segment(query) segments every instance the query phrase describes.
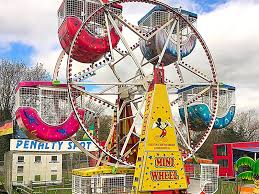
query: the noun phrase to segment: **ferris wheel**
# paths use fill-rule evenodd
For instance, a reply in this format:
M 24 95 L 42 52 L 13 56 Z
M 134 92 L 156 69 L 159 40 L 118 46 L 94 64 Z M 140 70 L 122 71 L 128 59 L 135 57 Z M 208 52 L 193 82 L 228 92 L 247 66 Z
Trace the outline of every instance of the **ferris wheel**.
M 99 162 L 106 156 L 113 162 L 133 166 L 139 140 L 139 127 L 136 123 L 143 118 L 143 108 L 148 90 L 154 76 L 152 70 L 157 67 L 164 67 L 165 79 L 171 101 L 171 108 L 180 112 L 173 115 L 179 144 L 185 160 L 197 152 L 206 140 L 212 130 L 226 127 L 232 121 L 235 111 L 234 96 L 235 88 L 229 85 L 221 84 L 218 80 L 213 58 L 205 42 L 195 26 L 198 18 L 197 14 L 178 8 L 174 8 L 158 1 L 151 0 L 145 1 L 118 0 L 110 2 L 65 0 L 59 10 L 59 38 L 64 51 L 62 52 L 55 69 L 54 78 L 56 80 L 62 56 L 68 54 L 67 65 L 67 84 L 72 107 L 81 126 L 90 138 L 102 152 Z M 105 106 L 113 110 L 114 122 L 105 145 L 101 145 L 97 137 L 92 135 L 89 130 L 88 125 L 79 114 L 80 106 L 77 102 L 77 96 L 72 94 L 75 91 L 80 92 L 84 98 L 93 100 L 100 105 Z M 128 7 L 147 6 L 151 9 L 138 20 L 137 24 L 122 11 Z M 83 89 L 86 85 L 88 89 L 94 86 L 94 90 Z M 80 68 L 84 69 L 80 73 L 75 74 Z
M 83 151 L 97 161 L 97 166 L 102 163 L 112 166 L 123 166 L 134 167 L 137 158 L 138 146 L 141 141 L 141 124 L 144 119 L 144 106 L 155 79 L 160 83 L 166 85 L 171 107 L 172 119 L 175 128 L 179 146 L 184 160 L 192 156 L 200 149 L 212 130 L 224 128 L 232 121 L 235 112 L 234 87 L 219 82 L 217 77 L 215 64 L 208 47 L 196 27 L 198 18 L 196 14 L 180 8 L 175 8 L 155 0 L 117 0 L 109 2 L 102 2 L 95 0 L 63 0 L 58 12 L 59 24 L 58 36 L 63 50 L 58 58 L 54 72 L 52 83 L 37 82 L 20 84 L 17 89 L 16 117 L 21 126 L 26 129 L 30 137 L 47 141 L 58 141 L 70 138 Z M 100 142 L 97 133 L 93 133 L 89 126 L 89 121 L 94 122 L 99 115 L 86 104 L 90 101 L 93 105 L 105 107 L 107 112 L 113 119 L 112 127 L 106 130 L 109 134 L 104 145 Z M 90 154 L 72 137 L 80 127 L 84 130 L 88 137 L 99 149 L 100 155 Z M 66 71 L 67 84 L 58 84 L 59 71 L 67 54 Z M 172 124 L 158 119 L 157 124 L 162 130 L 160 138 L 164 137 L 166 132 L 165 128 Z M 140 18 L 128 17 L 131 9 L 146 8 L 146 13 L 134 14 Z

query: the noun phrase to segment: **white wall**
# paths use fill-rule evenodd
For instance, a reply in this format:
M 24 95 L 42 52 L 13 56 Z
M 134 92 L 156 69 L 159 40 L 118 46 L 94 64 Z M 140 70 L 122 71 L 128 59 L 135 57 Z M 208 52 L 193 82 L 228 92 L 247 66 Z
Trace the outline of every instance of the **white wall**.
M 35 175 L 40 175 L 40 181 L 53 182 L 58 183 L 58 182 L 62 183 L 62 154 L 55 153 L 29 152 L 17 152 L 13 153 L 12 161 L 12 181 L 14 186 L 17 182 L 17 176 L 23 176 L 23 184 L 28 185 L 33 181 L 35 181 Z M 18 156 L 24 156 L 24 163 L 18 162 Z M 37 163 L 36 161 L 35 163 L 35 156 L 41 156 L 41 162 Z M 51 181 L 51 175 L 57 175 L 57 181 Z M 57 156 L 57 162 L 55 163 L 51 161 L 52 156 Z M 23 172 L 19 173 L 18 171 L 17 173 L 18 166 L 23 166 Z

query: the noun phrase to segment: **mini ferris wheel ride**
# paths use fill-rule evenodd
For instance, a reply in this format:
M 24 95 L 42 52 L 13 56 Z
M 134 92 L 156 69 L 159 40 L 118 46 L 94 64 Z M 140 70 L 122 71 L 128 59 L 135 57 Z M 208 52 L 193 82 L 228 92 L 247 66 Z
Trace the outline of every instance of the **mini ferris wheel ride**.
M 149 4 L 152 9 L 138 21 L 137 25 L 128 22 L 123 14 L 123 10 L 126 5 L 134 2 L 128 1 L 116 1 L 108 2 L 90 1 L 64 0 L 58 12 L 60 22 L 59 35 L 62 48 L 64 39 L 60 32 L 66 28 L 67 45 L 71 45 L 64 49 L 68 55 L 67 64 L 67 76 L 69 89 L 77 89 L 86 96 L 107 107 L 114 108 L 117 113 L 113 116 L 120 124 L 127 121 L 128 131 L 124 129 L 124 134 L 120 134 L 123 125 L 120 125 L 121 130 L 116 129 L 112 132 L 119 134 L 120 138 L 111 138 L 114 142 L 124 138 L 130 130 L 133 137 L 138 138 L 136 127 L 136 118 L 143 114 L 142 100 L 152 81 L 153 73 L 149 71 L 155 67 L 164 66 L 165 74 L 165 80 L 170 96 L 176 98 L 171 101 L 172 108 L 176 107 L 179 111 L 179 119 L 175 118 L 175 122 L 179 124 L 177 131 L 179 140 L 184 152 L 184 159 L 188 158 L 200 148 L 213 128 L 217 129 L 225 127 L 230 123 L 233 118 L 235 110 L 234 97 L 235 88 L 218 82 L 214 62 L 207 45 L 195 27 L 197 22 L 197 14 L 181 9 L 171 7 L 158 1 L 136 1 L 135 4 Z M 79 65 L 72 60 L 83 61 L 77 59 L 78 53 L 84 56 L 89 56 L 93 53 L 97 53 L 95 49 L 102 45 L 98 40 L 100 36 L 105 38 L 107 49 L 98 59 L 86 62 L 85 69 L 76 74 Z M 203 55 L 202 65 L 191 64 L 192 52 L 198 46 Z M 92 82 L 96 79 L 102 80 L 98 73 L 103 74 L 102 70 L 115 76 L 110 80 L 116 80 L 110 83 L 105 80 L 101 82 Z M 77 86 L 96 86 L 100 91 L 91 92 L 83 90 Z M 112 158 L 110 153 L 105 150 L 99 145 L 95 136 L 91 138 L 105 154 Z M 105 96 L 117 96 L 117 100 L 113 102 L 106 100 Z M 122 66 L 131 66 L 132 72 L 125 73 Z M 70 94 L 73 109 L 81 107 L 73 102 L 73 98 Z M 87 41 L 86 33 L 94 36 L 91 41 Z M 59 59 L 56 68 L 54 79 L 61 64 Z M 76 18 L 77 22 L 70 23 L 69 18 Z M 92 33 L 95 31 L 102 32 L 101 35 Z M 84 123 L 80 122 L 83 128 L 87 131 L 87 127 L 84 127 Z M 123 161 L 114 156 L 115 161 Z M 116 148 L 124 147 L 123 143 Z M 76 31 L 72 31 L 76 25 Z M 94 50 L 88 50 L 89 46 Z M 98 19 L 102 18 L 102 23 Z M 114 40 L 118 42 L 113 44 Z
M 167 190 L 174 184 L 173 189 L 186 189 L 186 183 L 176 178 L 184 179 L 181 161 L 187 159 L 197 152 L 206 140 L 212 130 L 226 127 L 233 119 L 235 111 L 234 96 L 235 88 L 218 82 L 214 61 L 206 44 L 195 26 L 198 18 L 197 14 L 178 8 L 174 8 L 155 0 L 120 0 L 110 1 L 82 0 L 63 0 L 58 12 L 59 22 L 58 36 L 63 50 L 57 61 L 53 77 L 54 81 L 58 79 L 59 70 L 65 55 L 67 55 L 67 64 L 66 71 L 68 94 L 66 101 L 71 109 L 78 123 L 92 142 L 99 148 L 100 156 L 92 156 L 97 162 L 97 168 L 85 172 L 86 176 L 93 176 L 97 173 L 112 174 L 113 168 L 98 168 L 102 164 L 118 167 L 121 173 L 133 173 L 128 168 L 135 168 L 133 184 L 136 191 Z M 112 112 L 113 121 L 106 143 L 102 145 L 97 135 L 93 135 L 85 118 L 85 102 L 91 100 L 99 106 L 104 106 Z M 146 172 L 145 164 L 150 167 L 154 164 L 162 169 L 167 165 L 171 168 L 170 175 L 166 174 L 167 180 L 154 188 L 150 188 L 149 181 L 159 182 L 159 177 L 155 176 L 156 170 Z M 137 8 L 145 5 L 150 11 L 136 22 L 129 18 L 125 10 Z M 147 178 L 144 171 L 152 177 Z M 58 110 L 54 108 L 52 113 Z M 33 135 L 35 130 L 31 129 Z M 142 127 L 138 124 L 142 122 Z

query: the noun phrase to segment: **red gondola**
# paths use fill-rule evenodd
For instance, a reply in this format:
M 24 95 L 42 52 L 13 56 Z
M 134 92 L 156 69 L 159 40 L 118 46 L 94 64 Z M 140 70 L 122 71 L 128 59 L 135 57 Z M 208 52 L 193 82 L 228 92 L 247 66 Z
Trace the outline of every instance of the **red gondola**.
M 79 37 L 77 41 L 76 48 L 73 49 L 73 54 L 72 58 L 80 62 L 85 63 L 93 63 L 97 61 L 103 57 L 110 49 L 108 36 L 104 13 L 98 13 L 87 23 L 83 31 Z M 67 54 L 70 49 L 70 47 L 75 35 L 83 22 L 96 10 L 101 7 L 100 1 L 80 0 L 64 0 L 61 5 L 58 11 L 59 23 L 59 27 L 58 34 L 61 45 Z M 109 29 L 113 49 L 119 43 L 120 38 L 110 24 Z M 111 10 L 119 16 L 122 12 L 122 6 L 114 4 Z

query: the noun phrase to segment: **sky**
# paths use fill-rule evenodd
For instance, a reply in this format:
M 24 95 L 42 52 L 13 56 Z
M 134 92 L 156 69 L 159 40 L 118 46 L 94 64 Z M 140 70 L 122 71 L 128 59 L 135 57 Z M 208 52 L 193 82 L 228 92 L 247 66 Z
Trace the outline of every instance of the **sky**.
M 198 22 L 197 27 L 207 44 L 214 58 L 219 78 L 226 83 L 236 86 L 236 102 L 238 110 L 259 109 L 259 31 L 259 26 L 256 19 L 259 19 L 259 0 L 166 0 L 166 2 L 172 6 L 177 7 L 181 6 L 184 9 L 198 13 Z M 4 58 L 17 61 L 22 61 L 29 65 L 33 65 L 38 62 L 44 64 L 46 69 L 52 74 L 57 58 L 61 50 L 58 40 L 57 31 L 58 26 L 57 17 L 57 10 L 62 0 L 11 0 L 13 1 L 0 0 L 0 58 Z M 128 9 L 128 17 L 133 18 L 143 11 L 144 7 L 134 7 L 134 9 Z

